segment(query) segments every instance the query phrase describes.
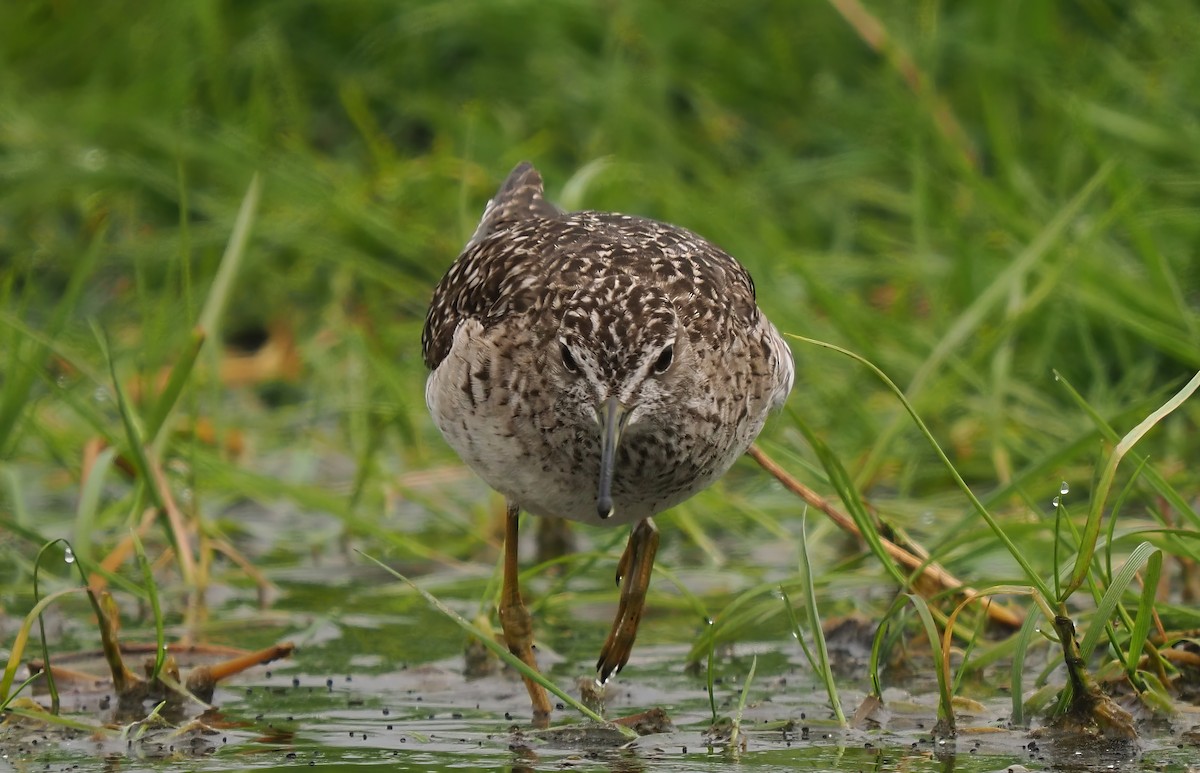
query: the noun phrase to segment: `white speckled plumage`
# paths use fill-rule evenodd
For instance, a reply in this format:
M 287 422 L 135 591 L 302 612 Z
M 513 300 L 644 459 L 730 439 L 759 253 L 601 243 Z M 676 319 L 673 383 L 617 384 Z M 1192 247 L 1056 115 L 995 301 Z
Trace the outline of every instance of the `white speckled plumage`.
M 435 290 L 422 337 L 424 360 L 431 370 L 425 397 L 438 428 L 464 461 L 507 499 L 503 588 L 499 612 L 509 650 L 536 670 L 531 618 L 518 590 L 518 510 L 597 524 L 634 524 L 616 573 L 621 592 L 615 621 L 596 664 L 601 683 L 627 664 L 636 636 L 659 541 L 652 516 L 689 498 L 723 474 L 759 433 L 769 412 L 786 400 L 795 372 L 788 346 L 756 305 L 754 285 L 745 269 L 727 254 L 691 231 L 645 218 L 590 211 L 564 213 L 544 200 L 542 179 L 530 164 L 518 165 L 489 204 L 475 233 Z M 552 707 L 543 687 L 526 677 L 536 723 L 547 722 Z
M 488 206 L 475 233 L 435 291 L 422 337 L 425 362 L 431 370 L 426 389 L 427 405 L 446 440 L 488 484 L 529 513 L 613 526 L 646 519 L 687 499 L 722 475 L 759 433 L 769 412 L 783 403 L 792 385 L 795 369 L 786 343 L 756 305 L 754 282 L 742 266 L 725 252 L 688 230 L 645 218 L 590 211 L 564 213 L 544 200 L 541 176 L 528 163 L 517 166 Z M 601 518 L 598 488 L 604 406 L 614 397 L 625 412 L 613 463 L 610 518 Z

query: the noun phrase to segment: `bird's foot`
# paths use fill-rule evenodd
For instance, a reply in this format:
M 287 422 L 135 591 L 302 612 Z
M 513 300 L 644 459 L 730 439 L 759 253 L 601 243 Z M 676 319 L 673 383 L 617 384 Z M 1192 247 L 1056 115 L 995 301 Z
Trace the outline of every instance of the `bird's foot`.
M 637 524 L 632 531 L 624 553 L 619 564 L 618 573 L 622 581 L 617 613 L 596 665 L 599 681 L 604 684 L 628 662 L 642 614 L 659 541 L 659 532 L 651 520 L 647 519 Z

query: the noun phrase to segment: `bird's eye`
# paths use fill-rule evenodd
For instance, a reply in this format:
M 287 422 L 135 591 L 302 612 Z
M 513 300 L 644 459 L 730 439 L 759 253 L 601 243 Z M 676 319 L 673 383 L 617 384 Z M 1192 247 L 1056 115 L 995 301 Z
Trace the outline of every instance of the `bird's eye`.
M 563 365 L 568 372 L 577 373 L 579 369 L 577 364 L 570 350 L 566 344 L 562 342 L 561 347 L 561 356 Z
M 671 367 L 673 360 L 673 345 L 669 345 L 662 350 L 654 364 L 653 369 L 656 374 L 663 374 Z

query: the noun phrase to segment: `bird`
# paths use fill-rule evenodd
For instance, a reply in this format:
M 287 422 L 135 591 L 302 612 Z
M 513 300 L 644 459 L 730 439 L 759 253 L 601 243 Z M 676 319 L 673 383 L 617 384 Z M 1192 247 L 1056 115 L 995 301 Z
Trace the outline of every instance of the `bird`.
M 630 536 L 617 566 L 618 610 L 596 665 L 598 684 L 604 684 L 628 663 L 643 611 L 660 535 L 653 518 L 711 485 L 744 453 L 792 389 L 796 368 L 787 343 L 757 305 L 755 284 L 746 269 L 729 254 L 690 230 L 644 217 L 590 210 L 567 212 L 546 200 L 542 176 L 530 162 L 517 164 L 489 203 L 467 244 L 435 288 L 422 332 L 423 359 L 429 370 L 425 395 L 431 417 L 451 449 L 505 500 L 504 558 L 499 617 L 507 649 L 537 672 L 532 621 L 519 589 L 518 525 L 520 512 L 602 526 L 630 526 Z M 547 725 L 552 707 L 542 686 L 524 676 L 536 725 Z

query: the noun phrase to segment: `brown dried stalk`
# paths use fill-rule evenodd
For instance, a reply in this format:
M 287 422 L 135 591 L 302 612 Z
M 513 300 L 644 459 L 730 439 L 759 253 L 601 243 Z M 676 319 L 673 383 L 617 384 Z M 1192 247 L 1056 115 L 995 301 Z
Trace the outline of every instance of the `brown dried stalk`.
M 880 535 L 879 539 L 887 553 L 899 563 L 911 570 L 921 571 L 921 577 L 941 588 L 958 593 L 968 599 L 979 598 L 991 620 L 1007 627 L 1018 628 L 1023 622 L 1023 617 L 1013 610 L 992 602 L 958 579 L 934 561 L 929 559 L 926 551 L 918 547 L 909 550 Z M 852 519 L 840 511 L 827 500 L 794 478 L 760 448 L 753 444 L 747 453 L 765 470 L 779 481 L 785 488 L 825 514 L 842 530 L 862 539 L 862 533 Z

